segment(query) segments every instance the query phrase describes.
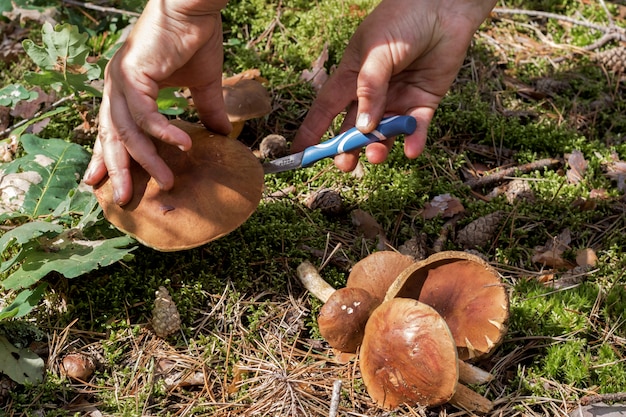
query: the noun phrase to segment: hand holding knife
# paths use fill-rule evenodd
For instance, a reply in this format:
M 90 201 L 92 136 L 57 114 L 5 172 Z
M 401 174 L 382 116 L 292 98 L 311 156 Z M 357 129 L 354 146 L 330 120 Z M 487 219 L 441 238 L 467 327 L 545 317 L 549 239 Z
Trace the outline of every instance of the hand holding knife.
M 369 145 L 371 143 L 383 141 L 389 138 L 402 134 L 410 134 L 414 132 L 417 124 L 415 118 L 408 116 L 390 116 L 382 119 L 380 123 L 375 130 L 370 133 L 366 134 L 361 133 L 357 128 L 352 128 L 341 134 L 319 144 L 308 147 L 303 151 L 267 162 L 263 164 L 265 174 L 275 173 L 309 166 L 318 161 L 325 158 L 330 157 Z

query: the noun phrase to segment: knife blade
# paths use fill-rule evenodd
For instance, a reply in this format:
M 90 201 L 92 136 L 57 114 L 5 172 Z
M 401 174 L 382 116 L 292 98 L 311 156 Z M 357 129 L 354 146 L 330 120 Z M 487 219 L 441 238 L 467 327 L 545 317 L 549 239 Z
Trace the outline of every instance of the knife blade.
M 382 119 L 380 123 L 373 132 L 366 134 L 361 133 L 357 128 L 352 128 L 341 134 L 319 144 L 311 146 L 300 152 L 270 161 L 263 164 L 265 174 L 276 173 L 299 168 L 307 167 L 320 160 L 328 157 L 332 157 L 345 152 L 363 147 L 375 142 L 379 142 L 401 134 L 410 134 L 415 131 L 417 124 L 415 119 L 411 116 L 390 116 Z

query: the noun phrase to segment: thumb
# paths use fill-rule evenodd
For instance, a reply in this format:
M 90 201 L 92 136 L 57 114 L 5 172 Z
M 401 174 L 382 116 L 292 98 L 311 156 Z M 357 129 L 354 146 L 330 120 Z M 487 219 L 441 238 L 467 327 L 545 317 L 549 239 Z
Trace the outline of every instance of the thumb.
M 374 130 L 384 113 L 386 106 L 388 85 L 392 74 L 393 63 L 388 55 L 385 53 L 387 49 L 383 45 L 379 45 L 372 48 L 364 58 L 357 79 L 357 86 L 356 93 L 358 101 L 356 123 L 356 127 L 363 132 L 367 133 Z

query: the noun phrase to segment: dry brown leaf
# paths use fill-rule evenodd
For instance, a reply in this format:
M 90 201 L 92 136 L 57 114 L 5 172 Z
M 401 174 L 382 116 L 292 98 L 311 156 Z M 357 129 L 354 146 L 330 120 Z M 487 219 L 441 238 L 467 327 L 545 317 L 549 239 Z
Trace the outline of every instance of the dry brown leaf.
M 423 218 L 428 220 L 436 217 L 439 215 L 444 218 L 450 218 L 457 214 L 461 213 L 465 210 L 461 202 L 458 198 L 454 197 L 449 194 L 443 194 L 435 197 L 429 202 L 425 204 L 423 213 L 422 214 Z
M 535 253 L 532 257 L 532 262 L 555 268 L 561 268 L 565 267 L 570 268 L 573 266 L 569 261 L 565 260 L 562 256 L 565 251 L 569 246 L 571 242 L 571 233 L 569 229 L 565 229 L 558 236 L 548 240 L 544 246 L 535 248 Z
M 566 173 L 566 176 L 570 184 L 577 184 L 584 179 L 585 173 L 588 167 L 588 163 L 585 159 L 581 151 L 575 150 L 570 154 L 566 156 L 569 167 Z
M 615 157 L 613 161 L 605 165 L 606 175 L 617 183 L 617 187 L 621 192 L 626 192 L 626 162 L 622 161 Z
M 353 224 L 355 225 L 361 234 L 368 239 L 374 240 L 378 239 L 377 249 L 382 250 L 387 249 L 388 240 L 387 240 L 385 232 L 381 225 L 376 221 L 372 215 L 360 209 L 354 209 L 351 214 Z
M 598 260 L 596 253 L 593 249 L 589 248 L 585 248 L 578 251 L 576 257 L 576 265 L 583 267 L 594 267 Z
M 19 20 L 21 26 L 27 21 L 33 21 L 40 24 L 49 23 L 54 27 L 57 23 L 54 17 L 58 14 L 58 10 L 54 7 L 40 8 L 35 9 L 23 8 L 13 3 L 12 10 L 3 12 L 2 15 L 13 21 Z
M 328 51 L 328 43 L 325 43 L 322 51 L 318 58 L 313 62 L 310 70 L 304 70 L 301 75 L 301 79 L 308 82 L 317 90 L 321 89 L 322 85 L 325 83 L 328 78 L 328 74 L 325 68 L 325 65 L 327 61 L 329 56 Z
M 31 90 L 38 93 L 37 98 L 27 101 L 23 100 L 17 103 L 11 112 L 11 116 L 26 119 L 34 117 L 37 112 L 49 106 L 56 101 L 56 95 L 53 90 L 49 95 L 39 87 L 35 87 Z

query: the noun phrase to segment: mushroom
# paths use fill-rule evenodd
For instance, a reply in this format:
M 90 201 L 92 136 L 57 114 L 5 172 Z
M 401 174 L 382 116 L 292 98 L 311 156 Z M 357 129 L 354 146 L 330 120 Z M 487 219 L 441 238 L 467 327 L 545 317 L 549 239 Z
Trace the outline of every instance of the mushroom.
M 371 313 L 380 303 L 368 292 L 361 288 L 351 288 L 345 287 L 337 290 L 331 295 L 322 307 L 318 316 L 318 324 L 320 333 L 331 347 L 341 352 L 354 353 L 363 340 L 365 325 Z
M 460 360 L 476 359 L 486 356 L 501 342 L 506 331 L 509 314 L 509 304 L 508 295 L 495 269 L 482 259 L 466 252 L 452 251 L 444 251 L 431 256 L 423 261 L 412 264 L 402 272 L 388 290 L 385 301 L 396 297 L 413 298 L 431 306 L 445 319 L 455 339 Z
M 455 342 L 445 320 L 431 307 L 417 300 L 408 298 L 395 298 L 385 302 L 375 309 L 367 323 L 364 337 L 360 352 L 360 367 L 363 380 L 372 399 L 380 406 L 387 409 L 392 409 L 403 403 L 416 404 L 429 407 L 443 404 L 449 402 L 463 409 L 484 413 L 493 408 L 490 401 L 459 383 L 459 364 Z
M 264 116 L 271 112 L 271 100 L 268 92 L 262 83 L 253 78 L 237 77 L 223 80 L 222 91 L 226 112 L 234 130 L 227 136 L 230 138 L 237 138 L 242 131 L 245 121 L 251 119 Z
M 154 140 L 157 151 L 175 174 L 175 186 L 169 191 L 162 191 L 155 180 L 136 162 L 132 162 L 133 196 L 129 202 L 122 207 L 115 203 L 111 183 L 108 179 L 94 188 L 95 195 L 103 209 L 105 217 L 120 230 L 132 236 L 145 245 L 161 251 L 176 251 L 196 247 L 225 235 L 241 225 L 255 210 L 262 196 L 264 177 L 261 164 L 248 148 L 239 142 L 210 132 L 200 125 L 181 121 L 171 121 L 174 125 L 186 131 L 192 138 L 192 148 L 187 152 L 158 140 Z
M 380 251 L 372 253 L 356 263 L 351 270 L 346 283 L 346 287 L 359 287 L 364 289 L 377 299 L 379 304 L 383 301 L 389 287 L 397 278 L 400 273 L 410 266 L 414 264 L 414 260 L 410 257 L 393 251 Z
M 346 287 L 336 290 L 324 282 L 311 263 L 300 268 L 308 268 L 310 272 L 298 275 L 319 277 L 312 280 L 312 287 L 305 286 L 314 295 L 325 303 L 321 309 L 318 318 L 318 324 L 320 333 L 332 348 L 344 353 L 355 353 L 362 340 L 365 326 L 370 314 L 382 301 L 390 284 L 394 281 L 400 272 L 414 262 L 411 258 L 393 251 L 382 251 L 372 253 L 354 265 L 348 277 Z

